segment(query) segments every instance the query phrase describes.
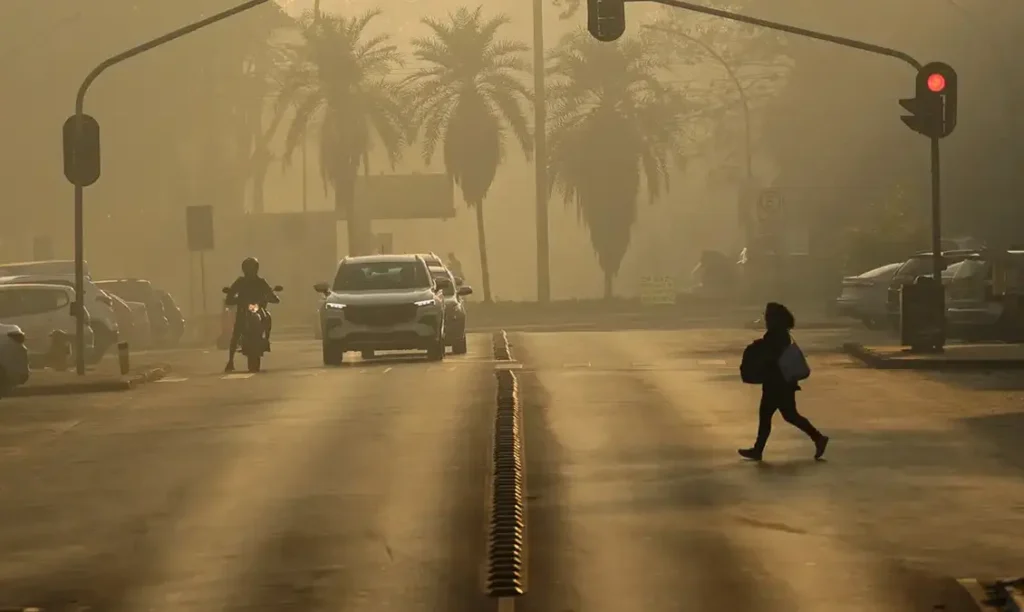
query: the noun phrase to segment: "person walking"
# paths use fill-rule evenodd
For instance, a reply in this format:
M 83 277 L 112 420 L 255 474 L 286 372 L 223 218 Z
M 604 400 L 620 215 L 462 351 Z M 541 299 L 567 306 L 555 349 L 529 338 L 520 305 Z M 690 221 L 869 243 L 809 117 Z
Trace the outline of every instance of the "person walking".
M 766 305 L 764 316 L 766 332 L 763 337 L 750 345 L 744 353 L 741 374 L 745 382 L 761 385 L 762 389 L 759 411 L 759 422 L 756 440 L 752 448 L 738 449 L 739 455 L 746 459 L 760 462 L 771 431 L 772 421 L 776 411 L 781 413 L 785 421 L 801 430 L 811 439 L 815 447 L 814 459 L 821 460 L 830 439 L 814 427 L 809 420 L 798 412 L 796 404 L 796 392 L 801 389 L 797 380 L 787 379 L 779 362 L 792 344 L 797 352 L 790 333 L 795 326 L 795 316 L 783 305 L 772 301 Z M 808 368 L 804 377 L 809 376 Z

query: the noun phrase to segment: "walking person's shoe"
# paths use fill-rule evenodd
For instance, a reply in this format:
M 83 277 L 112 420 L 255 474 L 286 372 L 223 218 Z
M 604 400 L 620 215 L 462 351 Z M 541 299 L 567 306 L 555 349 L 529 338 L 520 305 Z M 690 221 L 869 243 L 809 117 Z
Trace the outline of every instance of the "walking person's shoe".
M 754 461 L 762 461 L 762 452 L 754 448 L 749 448 L 747 449 L 740 449 L 737 451 L 740 456 L 746 459 Z
M 822 436 L 815 441 L 815 451 L 814 460 L 821 460 L 823 457 L 829 440 L 829 436 Z

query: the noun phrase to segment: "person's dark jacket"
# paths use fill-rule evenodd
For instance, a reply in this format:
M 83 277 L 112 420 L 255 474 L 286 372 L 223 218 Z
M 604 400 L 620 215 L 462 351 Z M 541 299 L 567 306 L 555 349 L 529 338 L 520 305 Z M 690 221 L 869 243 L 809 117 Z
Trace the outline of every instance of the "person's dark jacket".
M 273 289 L 264 278 L 257 276 L 250 277 L 240 276 L 233 283 L 227 296 L 227 300 L 239 309 L 243 308 L 249 304 L 257 304 L 264 307 L 268 302 L 273 303 L 276 299 Z
M 794 382 L 786 381 L 779 365 L 780 358 L 785 350 L 793 343 L 789 331 L 784 329 L 769 329 L 762 338 L 761 349 L 764 355 L 765 370 L 762 387 L 766 393 L 781 392 L 792 392 L 800 389 L 799 385 Z

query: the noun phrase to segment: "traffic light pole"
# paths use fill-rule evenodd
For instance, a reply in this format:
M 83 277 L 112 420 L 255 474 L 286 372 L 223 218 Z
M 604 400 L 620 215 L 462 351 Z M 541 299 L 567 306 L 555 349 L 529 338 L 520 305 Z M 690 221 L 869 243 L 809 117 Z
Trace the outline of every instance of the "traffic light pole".
M 816 31 L 744 15 L 680 0 L 624 0 L 628 2 L 651 2 L 717 17 L 729 20 L 810 38 L 901 60 L 918 70 L 922 68 L 922 64 L 908 54 L 897 50 L 853 39 L 828 34 Z
M 249 1 L 156 38 L 111 57 L 97 65 L 85 78 L 79 87 L 76 98 L 75 115 L 80 126 L 84 112 L 85 98 L 89 88 L 100 75 L 109 68 L 154 48 L 175 40 L 200 29 L 266 3 L 270 0 L 249 0 Z M 84 375 L 86 370 L 84 337 L 85 333 L 84 266 L 84 187 L 77 183 L 74 188 L 74 207 L 75 226 L 74 230 L 75 250 L 76 334 L 76 368 L 78 376 Z

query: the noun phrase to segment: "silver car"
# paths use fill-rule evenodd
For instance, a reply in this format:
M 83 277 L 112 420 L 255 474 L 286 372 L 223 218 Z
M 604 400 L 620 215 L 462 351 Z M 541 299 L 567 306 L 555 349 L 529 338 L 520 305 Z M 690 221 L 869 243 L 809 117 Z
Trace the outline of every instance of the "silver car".
M 324 365 L 341 365 L 345 352 L 358 351 L 366 358 L 371 358 L 377 350 L 425 350 L 430 360 L 442 360 L 445 355 L 445 302 L 442 292 L 450 286 L 446 281 L 433 278 L 424 260 L 419 255 L 374 255 L 344 258 L 339 264 L 332 284 L 318 283 L 314 288 L 325 297 L 320 310 L 323 356 Z
M 868 329 L 880 329 L 885 327 L 887 315 L 889 286 L 897 270 L 902 266 L 904 262 L 898 262 L 885 265 L 855 276 L 845 277 L 842 282 L 842 292 L 836 302 L 839 315 L 861 320 Z
M 448 268 L 431 266 L 430 271 L 435 281 L 444 281 L 445 287 L 441 292 L 445 302 L 445 345 L 452 347 L 452 354 L 467 354 L 466 321 L 466 313 L 464 297 L 473 294 L 472 288 L 459 282 Z

